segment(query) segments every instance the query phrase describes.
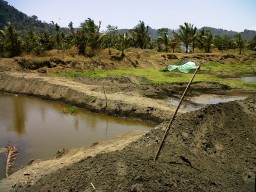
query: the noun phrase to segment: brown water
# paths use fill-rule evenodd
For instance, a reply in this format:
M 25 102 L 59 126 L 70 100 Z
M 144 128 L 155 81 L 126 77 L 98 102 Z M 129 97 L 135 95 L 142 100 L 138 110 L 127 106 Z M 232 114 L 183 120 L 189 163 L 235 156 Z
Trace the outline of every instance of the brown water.
M 26 164 L 32 159 L 47 159 L 52 157 L 59 150 L 63 148 L 67 149 L 89 145 L 97 141 L 106 140 L 126 132 L 136 130 L 150 130 L 154 125 L 146 123 L 140 121 L 118 118 L 92 113 L 82 109 L 78 109 L 78 112 L 73 115 L 63 113 L 63 109 L 70 107 L 61 103 L 47 101 L 32 97 L 22 96 L 6 95 L 0 94 L 0 149 L 8 144 L 14 144 L 19 150 L 19 154 L 14 169 L 17 169 Z M 0 151 L 0 179 L 4 177 L 5 171 L 5 162 L 6 158 L 4 153 Z

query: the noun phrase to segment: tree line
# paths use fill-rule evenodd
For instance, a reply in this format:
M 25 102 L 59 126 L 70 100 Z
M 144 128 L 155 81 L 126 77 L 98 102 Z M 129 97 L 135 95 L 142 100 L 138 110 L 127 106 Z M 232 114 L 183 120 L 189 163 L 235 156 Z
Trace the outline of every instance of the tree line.
M 15 27 L 12 23 L 8 23 L 3 30 L 0 30 L 0 57 L 12 57 L 21 55 L 23 53 L 32 53 L 36 55 L 42 55 L 47 51 L 54 49 L 61 50 L 67 50 L 76 47 L 79 55 L 91 56 L 95 55 L 99 49 L 108 49 L 111 55 L 111 48 L 119 50 L 121 58 L 125 56 L 125 49 L 131 47 L 143 49 L 154 49 L 160 52 L 180 52 L 183 47 L 185 53 L 194 52 L 196 47 L 203 52 L 210 53 L 213 48 L 217 49 L 221 51 L 232 49 L 238 49 L 240 55 L 244 48 L 256 51 L 256 35 L 252 40 L 248 41 L 242 38 L 241 34 L 236 34 L 233 39 L 226 36 L 214 36 L 210 30 L 204 29 L 198 30 L 192 23 L 185 23 L 179 26 L 179 29 L 170 36 L 167 28 L 158 29 L 159 38 L 155 39 L 150 37 L 149 28 L 142 20 L 132 29 L 124 33 L 119 33 L 117 26 L 108 25 L 106 30 L 103 34 L 100 30 L 101 22 L 97 24 L 91 19 L 89 18 L 81 24 L 80 28 L 75 29 L 72 22 L 68 23 L 69 30 L 64 30 L 56 23 L 52 22 L 51 24 L 54 29 L 54 34 L 52 31 L 38 32 L 31 30 L 27 32 L 18 33 Z

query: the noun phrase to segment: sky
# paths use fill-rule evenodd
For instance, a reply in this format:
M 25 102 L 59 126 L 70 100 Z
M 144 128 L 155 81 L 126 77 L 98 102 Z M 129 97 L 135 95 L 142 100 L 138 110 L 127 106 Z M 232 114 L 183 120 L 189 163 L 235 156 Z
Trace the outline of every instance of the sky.
M 88 18 L 92 19 L 97 23 L 101 20 L 101 30 L 105 30 L 107 25 L 117 26 L 120 29 L 133 29 L 140 21 L 144 21 L 146 25 L 156 29 L 162 28 L 177 29 L 186 22 L 190 23 L 199 28 L 206 26 L 241 32 L 245 29 L 252 30 L 256 30 L 256 0 L 5 0 L 12 6 L 29 16 L 36 15 L 39 20 L 49 23 L 53 21 L 63 27 L 68 27 L 68 25 L 72 20 L 74 27 L 77 27 Z

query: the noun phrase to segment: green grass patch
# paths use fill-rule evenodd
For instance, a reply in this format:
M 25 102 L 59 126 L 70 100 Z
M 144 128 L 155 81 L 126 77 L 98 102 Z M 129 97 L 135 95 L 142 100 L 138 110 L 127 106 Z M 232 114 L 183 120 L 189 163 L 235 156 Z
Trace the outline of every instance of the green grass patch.
M 65 76 L 69 78 L 83 77 L 98 78 L 103 78 L 109 76 L 119 76 L 130 75 L 142 78 L 143 83 L 150 83 L 154 84 L 161 83 L 174 83 L 189 82 L 193 74 L 193 71 L 187 74 L 176 71 L 167 72 L 162 70 L 150 69 L 119 68 L 121 69 L 103 71 L 105 70 L 95 70 L 80 72 L 65 73 L 61 73 L 53 74 L 59 76 Z M 245 91 L 256 92 L 256 87 L 255 83 L 251 83 L 243 82 L 238 79 L 232 77 L 239 77 L 239 75 L 252 73 L 252 63 L 243 64 L 239 63 L 235 64 L 224 64 L 213 62 L 208 62 L 210 63 L 203 64 L 200 69 L 193 82 L 215 82 L 226 85 L 230 86 L 231 88 L 240 89 Z
M 202 65 L 202 66 L 200 70 L 201 73 L 206 73 L 216 75 L 235 76 L 237 76 L 241 74 L 250 73 L 252 72 L 256 65 L 256 64 L 251 62 L 249 63 L 227 63 L 223 64 L 215 62 L 209 62 L 207 63 Z
M 63 109 L 63 113 L 68 114 L 75 114 L 78 110 L 78 108 L 74 106 L 71 107 L 67 108 L 65 108 Z

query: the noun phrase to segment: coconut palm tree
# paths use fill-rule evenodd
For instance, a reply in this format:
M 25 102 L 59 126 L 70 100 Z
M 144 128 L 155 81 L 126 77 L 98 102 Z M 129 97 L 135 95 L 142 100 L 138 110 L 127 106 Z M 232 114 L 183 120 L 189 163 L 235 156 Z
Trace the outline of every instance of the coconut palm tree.
M 55 34 L 55 39 L 58 52 L 59 52 L 60 48 L 61 40 L 62 38 L 60 37 L 62 37 L 60 29 L 60 27 L 56 22 L 55 26 L 56 36 Z
M 4 52 L 4 43 L 6 39 L 6 35 L 4 31 L 5 30 L 0 30 L 0 56 L 3 56 Z
M 53 49 L 54 45 L 54 41 L 52 36 L 47 32 L 43 32 L 45 33 L 40 34 L 40 41 L 42 44 L 44 48 L 44 49 L 48 51 Z
M 21 54 L 21 41 L 18 36 L 18 35 L 14 26 L 9 22 L 1 32 L 0 31 L 1 35 L 1 46 L 2 52 L 6 52 L 10 58 L 11 57 L 17 56 Z
M 124 34 L 120 35 L 119 36 L 117 42 L 115 46 L 117 49 L 121 51 L 121 57 L 122 59 L 125 55 L 124 53 L 125 49 L 129 48 L 130 46 L 131 39 L 127 33 Z
M 135 46 L 140 48 L 143 49 L 147 48 L 147 44 L 148 45 L 150 41 L 149 30 L 149 26 L 145 26 L 145 23 L 143 21 L 139 21 L 139 24 L 133 28 L 135 29 L 132 30 L 132 34 L 134 41 Z
M 212 45 L 214 40 L 214 38 L 211 31 L 209 30 L 202 29 L 199 33 L 198 36 L 197 41 L 198 39 L 198 45 L 200 49 L 204 49 L 206 53 L 209 53 L 211 50 Z
M 111 55 L 111 51 L 110 48 L 114 46 L 117 39 L 117 28 L 118 27 L 109 25 L 108 24 L 107 29 L 106 33 L 102 36 L 102 45 L 104 48 L 108 48 L 109 50 L 109 55 Z
M 250 41 L 248 46 L 249 48 L 250 49 L 256 51 L 256 36 L 254 36 L 254 38 Z
M 179 39 L 178 39 L 174 37 L 174 38 L 171 39 L 170 46 L 172 49 L 173 54 L 175 51 L 175 50 L 179 44 Z
M 179 31 L 178 33 L 174 33 L 175 37 L 179 39 L 180 41 L 184 43 L 185 48 L 185 52 L 188 53 L 189 51 L 189 47 L 193 42 L 193 46 L 194 48 L 194 43 L 196 39 L 197 35 L 196 37 L 197 32 L 197 28 L 192 25 L 193 24 L 187 23 L 185 21 L 184 25 L 180 25 Z
M 213 43 L 216 48 L 219 48 L 217 49 L 221 51 L 225 50 L 232 49 L 234 48 L 234 44 L 233 40 L 226 36 L 215 36 Z
M 160 35 L 161 36 L 157 39 L 158 43 L 164 44 L 165 48 L 165 51 L 167 54 L 168 50 L 169 44 L 171 40 L 168 35 L 168 29 L 166 28 L 162 28 L 158 30 L 158 32 Z
M 246 42 L 242 37 L 240 33 L 238 34 L 237 34 L 233 37 L 235 37 L 235 40 L 234 41 L 239 50 L 239 55 L 241 55 L 243 47 L 244 49 L 245 47 Z
M 89 53 L 89 55 L 93 55 L 96 48 L 98 48 L 100 45 L 100 30 L 101 22 L 99 22 L 99 25 L 96 25 L 92 19 L 88 18 L 85 22 L 81 24 L 81 30 L 76 32 L 76 46 L 77 46 L 79 50 L 79 54 L 85 54 L 85 49 L 86 47 L 91 48 L 92 53 Z

